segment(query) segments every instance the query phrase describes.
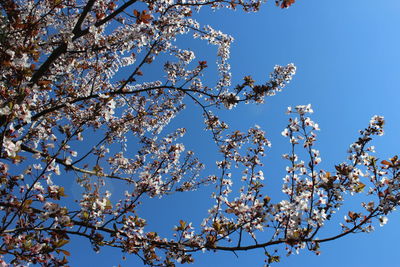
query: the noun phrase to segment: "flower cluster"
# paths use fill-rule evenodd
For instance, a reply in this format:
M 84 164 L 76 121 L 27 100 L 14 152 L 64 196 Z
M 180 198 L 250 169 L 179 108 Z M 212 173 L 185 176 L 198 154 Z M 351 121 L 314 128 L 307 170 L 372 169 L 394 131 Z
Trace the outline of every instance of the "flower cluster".
M 262 169 L 264 156 L 271 143 L 258 125 L 246 131 L 231 130 L 217 113 L 220 108 L 231 109 L 242 103 L 261 103 L 283 89 L 291 80 L 296 71 L 295 65 L 275 66 L 267 81 L 259 86 L 250 76 L 245 76 L 242 83 L 232 88 L 229 60 L 232 37 L 208 25 L 202 25 L 191 16 L 203 7 L 236 9 L 240 7 L 247 12 L 258 10 L 262 1 L 174 0 L 138 1 L 134 0 L 3 0 L 0 4 L 0 237 L 0 264 L 58 266 L 67 265 L 70 254 L 64 247 L 74 236 L 85 237 L 96 251 L 107 245 L 137 256 L 148 266 L 168 266 L 193 262 L 196 251 L 219 250 L 231 251 L 264 248 L 268 263 L 276 262 L 280 257 L 267 251 L 268 246 L 283 244 L 289 252 L 305 247 L 318 253 L 319 244 L 351 233 L 372 231 L 374 220 L 383 226 L 387 221 L 386 215 L 400 204 L 399 161 L 397 156 L 381 161 L 372 155 L 374 148 L 368 144 L 374 136 L 383 134 L 384 119 L 378 116 L 372 118 L 368 127 L 360 133 L 359 139 L 350 146 L 347 161 L 337 165 L 330 171 L 320 169 L 321 156 L 316 147 L 318 124 L 311 119 L 312 107 L 308 105 L 291 108 L 287 112 L 292 116 L 282 135 L 289 139 L 291 151 L 282 157 L 288 162 L 282 190 L 286 199 L 276 201 L 266 194 L 265 181 L 269 174 Z M 210 183 L 215 190 L 211 194 L 213 203 L 204 219 L 197 224 L 180 220 L 169 238 L 152 231 L 140 214 L 139 206 L 149 198 L 164 198 L 170 195 L 195 190 Z M 206 131 L 210 133 L 220 156 L 216 163 L 216 171 L 203 175 L 204 164 L 181 141 L 186 129 L 171 130 L 170 123 L 186 106 L 193 103 L 201 108 Z M 348 211 L 342 223 L 343 232 L 327 238 L 317 238 L 320 231 L 342 204 L 344 193 L 357 194 L 365 191 L 375 199 L 361 203 L 362 211 Z M 196 57 L 196 51 L 181 48 L 178 40 L 181 35 L 190 35 L 216 47 L 216 65 L 218 81 L 213 85 L 206 85 L 208 62 Z M 74 202 L 63 187 L 71 178 L 80 189 L 73 192 Z M 156 64 L 165 72 L 155 79 L 152 66 Z M 294 0 L 274 1 L 283 8 L 290 7 Z M 124 189 L 112 191 L 107 186 L 113 183 Z

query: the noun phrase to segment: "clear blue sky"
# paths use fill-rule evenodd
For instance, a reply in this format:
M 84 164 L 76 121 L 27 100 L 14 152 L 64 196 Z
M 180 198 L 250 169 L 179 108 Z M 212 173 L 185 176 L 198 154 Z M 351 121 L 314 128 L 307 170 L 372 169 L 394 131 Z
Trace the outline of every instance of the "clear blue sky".
M 239 83 L 244 75 L 251 75 L 261 83 L 266 81 L 275 64 L 296 63 L 297 75 L 285 90 L 262 105 L 242 106 L 231 112 L 223 112 L 225 119 L 235 128 L 243 130 L 257 124 L 267 131 L 267 135 L 272 142 L 272 147 L 266 157 L 265 173 L 268 191 L 279 196 L 285 164 L 280 155 L 289 151 L 289 146 L 280 134 L 287 121 L 287 117 L 284 113 L 287 106 L 312 103 L 315 113 L 313 117 L 320 125 L 318 147 L 322 153 L 323 167 L 332 170 L 334 165 L 345 160 L 347 147 L 357 138 L 357 131 L 366 127 L 372 115 L 384 115 L 387 121 L 386 134 L 375 141 L 377 154 L 382 160 L 400 152 L 400 115 L 398 102 L 400 98 L 400 39 L 399 35 L 400 17 L 400 0 L 377 1 L 365 0 L 344 1 L 299 0 L 288 10 L 277 9 L 271 0 L 257 14 L 245 14 L 241 11 L 218 11 L 212 14 L 205 10 L 198 15 L 199 21 L 234 36 L 230 62 L 232 66 L 234 84 Z M 389 215 L 389 223 L 382 228 L 375 224 L 376 231 L 370 234 L 351 235 L 342 239 L 323 244 L 321 256 L 316 256 L 304 250 L 299 254 L 285 258 L 275 266 L 296 267 L 338 266 L 351 267 L 400 266 L 397 257 L 400 234 L 400 212 Z M 146 204 L 140 212 L 144 215 L 148 214 L 149 228 L 166 233 L 176 224 L 181 217 L 198 225 L 210 206 L 209 195 L 211 188 L 167 199 L 155 199 Z M 186 126 L 188 133 L 184 140 L 186 147 L 195 150 L 211 169 L 215 160 L 212 156 L 216 149 L 210 142 L 210 136 L 204 133 L 200 111 L 195 107 L 191 107 L 175 119 L 169 129 Z M 96 255 L 88 249 L 89 243 L 83 241 L 71 243 L 71 266 L 125 266 L 141 266 L 132 255 L 125 261 L 120 261 L 120 252 L 116 250 L 105 250 Z M 191 266 L 262 266 L 264 257 L 262 250 L 238 253 L 239 259 L 232 253 L 221 252 L 199 255 Z M 182 41 L 181 47 L 197 49 L 197 59 L 210 61 L 210 71 L 216 49 L 199 41 L 194 42 Z M 321 236 L 328 236 L 339 229 L 335 221 Z M 348 197 L 349 207 L 359 204 L 359 200 Z M 342 220 L 344 212 L 337 216 Z

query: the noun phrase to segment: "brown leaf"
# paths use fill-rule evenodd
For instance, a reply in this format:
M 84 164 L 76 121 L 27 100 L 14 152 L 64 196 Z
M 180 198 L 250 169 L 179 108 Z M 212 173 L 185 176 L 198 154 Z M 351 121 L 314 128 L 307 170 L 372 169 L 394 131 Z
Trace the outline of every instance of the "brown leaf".
M 359 219 L 359 214 L 358 214 L 354 212 L 349 211 L 348 214 L 348 215 L 354 222 L 358 217 Z
M 41 86 L 45 86 L 50 84 L 53 83 L 49 80 L 40 80 L 42 81 L 38 81 L 37 84 L 37 85 Z
M 384 160 L 380 162 L 382 163 L 380 164 L 388 165 L 389 166 L 393 166 L 393 164 L 391 162 Z
M 60 252 L 67 256 L 71 256 L 71 253 L 69 251 L 61 249 L 58 249 L 56 250 L 59 254 Z

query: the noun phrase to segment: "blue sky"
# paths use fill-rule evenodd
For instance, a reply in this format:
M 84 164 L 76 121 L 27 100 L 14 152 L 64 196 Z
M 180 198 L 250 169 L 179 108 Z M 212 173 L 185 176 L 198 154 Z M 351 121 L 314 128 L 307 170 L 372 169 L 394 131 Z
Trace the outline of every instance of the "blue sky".
M 200 21 L 235 37 L 231 52 L 233 84 L 240 83 L 243 76 L 250 75 L 261 83 L 266 81 L 275 64 L 285 65 L 292 62 L 297 66 L 297 73 L 289 86 L 275 97 L 267 99 L 265 104 L 241 106 L 231 112 L 221 112 L 233 129 L 245 130 L 257 123 L 265 130 L 273 146 L 267 154 L 264 170 L 268 191 L 279 196 L 285 165 L 280 155 L 289 151 L 289 144 L 280 134 L 287 122 L 288 117 L 284 113 L 287 106 L 311 103 L 315 112 L 313 117 L 320 125 L 318 144 L 323 160 L 322 167 L 332 170 L 335 164 L 345 161 L 347 148 L 356 138 L 359 130 L 367 126 L 370 118 L 375 114 L 385 116 L 387 122 L 384 136 L 375 140 L 377 155 L 383 160 L 400 152 L 400 121 L 398 103 L 400 96 L 400 39 L 398 31 L 400 23 L 400 0 L 375 1 L 362 0 L 344 1 L 298 0 L 290 9 L 282 10 L 274 7 L 273 1 L 268 1 L 258 13 L 246 14 L 241 11 L 222 10 L 214 12 L 204 11 L 197 15 Z M 289 267 L 346 266 L 400 266 L 397 257 L 398 249 L 400 212 L 389 215 L 389 223 L 384 227 L 375 224 L 376 231 L 370 234 L 356 234 L 322 245 L 322 255 L 316 256 L 304 250 L 298 255 L 282 258 L 282 262 L 275 265 Z M 168 199 L 154 199 L 145 204 L 141 212 L 148 215 L 149 227 L 167 233 L 181 217 L 198 225 L 212 203 L 209 199 L 210 188 Z M 190 107 L 173 121 L 169 128 L 185 127 L 189 130 L 183 141 L 187 147 L 194 150 L 212 169 L 216 147 L 211 143 L 209 133 L 204 133 L 200 110 L 195 107 Z M 127 261 L 120 261 L 120 251 L 107 249 L 96 255 L 87 249 L 88 243 L 84 241 L 71 244 L 71 266 L 81 266 L 88 259 L 86 266 L 111 266 L 120 264 L 124 266 L 140 266 L 140 262 L 129 255 Z M 232 253 L 221 252 L 199 255 L 191 266 L 262 266 L 264 257 L 262 250 L 238 253 L 238 258 Z M 200 41 L 182 42 L 181 46 L 196 49 L 198 61 L 205 59 L 210 62 L 210 75 L 216 49 Z M 327 236 L 339 230 L 336 221 L 323 232 Z M 348 207 L 357 207 L 359 200 L 348 197 Z M 344 212 L 337 215 L 342 220 Z

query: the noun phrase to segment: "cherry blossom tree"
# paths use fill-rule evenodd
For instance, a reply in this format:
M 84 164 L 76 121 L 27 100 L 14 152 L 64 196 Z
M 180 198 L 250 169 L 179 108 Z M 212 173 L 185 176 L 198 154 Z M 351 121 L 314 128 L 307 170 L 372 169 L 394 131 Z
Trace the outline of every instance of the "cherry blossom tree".
M 237 105 L 260 103 L 283 89 L 295 73 L 295 65 L 276 66 L 264 84 L 258 84 L 248 75 L 240 85 L 232 86 L 228 59 L 232 37 L 206 25 L 200 25 L 192 15 L 205 6 L 212 8 L 242 9 L 247 12 L 256 12 L 263 2 L 258 0 L 170 0 L 166 1 L 108 0 L 0 0 L 1 7 L 0 42 L 0 143 L 0 238 L 1 266 L 32 264 L 63 266 L 67 264 L 70 253 L 63 247 L 76 236 L 85 237 L 96 251 L 106 246 L 137 256 L 148 266 L 169 266 L 193 262 L 197 252 L 260 250 L 264 253 L 266 265 L 279 261 L 279 248 L 289 254 L 304 248 L 319 253 L 320 244 L 354 233 L 373 231 L 375 223 L 386 224 L 388 215 L 400 202 L 399 175 L 400 161 L 397 156 L 386 160 L 378 160 L 370 143 L 373 137 L 383 135 L 384 118 L 376 115 L 349 148 L 347 159 L 328 170 L 319 168 L 321 158 L 315 144 L 319 127 L 311 118 L 311 105 L 301 105 L 288 109 L 289 121 L 282 133 L 289 141 L 289 153 L 282 155 L 288 164 L 282 190 L 288 197 L 276 200 L 263 193 L 262 157 L 270 144 L 263 131 L 257 126 L 243 132 L 232 129 L 218 115 L 219 109 L 233 109 Z M 163 197 L 195 190 L 205 186 L 215 188 L 212 198 L 214 202 L 203 221 L 195 228 L 192 222 L 178 221 L 171 236 L 161 236 L 146 226 L 146 221 L 136 210 L 146 198 Z M 196 105 L 202 110 L 205 128 L 220 152 L 215 174 L 204 175 L 204 164 L 178 140 L 186 131 L 182 128 L 165 134 L 165 128 L 186 105 Z M 177 39 L 181 35 L 189 35 L 217 47 L 218 82 L 212 86 L 207 85 L 203 75 L 208 66 L 206 61 L 195 61 L 195 52 L 180 48 Z M 349 211 L 341 224 L 342 231 L 325 237 L 317 236 L 343 204 L 343 194 L 353 195 L 366 193 L 368 200 L 356 211 Z M 61 181 L 67 176 L 74 178 L 83 191 L 75 204 L 66 193 Z M 103 187 L 111 179 L 127 190 L 122 195 L 114 196 Z M 144 71 L 144 65 L 162 65 L 165 75 L 155 79 Z M 276 6 L 286 8 L 293 4 L 295 0 L 276 0 Z M 126 150 L 128 144 L 135 144 L 136 150 Z M 235 166 L 241 173 L 240 177 L 232 170 Z M 234 191 L 233 183 L 240 185 L 238 191 Z M 166 55 L 172 60 L 158 61 Z

